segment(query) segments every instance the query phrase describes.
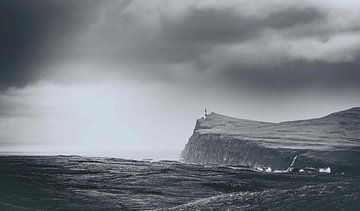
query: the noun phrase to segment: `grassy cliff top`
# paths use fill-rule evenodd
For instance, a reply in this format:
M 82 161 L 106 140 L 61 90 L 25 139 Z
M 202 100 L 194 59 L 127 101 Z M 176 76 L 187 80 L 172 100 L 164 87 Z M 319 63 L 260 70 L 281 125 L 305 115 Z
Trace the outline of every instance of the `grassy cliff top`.
M 210 133 L 237 137 L 243 139 L 252 140 L 259 144 L 267 147 L 278 148 L 308 149 L 323 150 L 332 150 L 337 151 L 346 150 L 350 148 L 354 150 L 359 150 L 360 146 L 360 107 L 355 107 L 350 109 L 334 113 L 321 118 L 304 120 L 290 121 L 278 123 L 263 122 L 244 119 L 235 118 L 215 113 L 211 113 L 205 118 L 198 119 L 195 128 L 195 132 L 202 134 Z

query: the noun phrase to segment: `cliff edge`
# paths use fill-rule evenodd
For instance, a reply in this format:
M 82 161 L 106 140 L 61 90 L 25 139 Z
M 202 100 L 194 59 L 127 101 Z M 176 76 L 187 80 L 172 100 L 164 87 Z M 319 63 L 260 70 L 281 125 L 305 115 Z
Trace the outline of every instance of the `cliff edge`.
M 294 167 L 298 168 L 311 167 L 320 167 L 329 166 L 336 171 L 356 171 L 360 165 L 360 107 L 356 107 L 351 109 L 334 113 L 324 117 L 314 119 L 282 122 L 280 123 L 262 122 L 235 118 L 213 113 L 209 114 L 206 118 L 197 119 L 194 131 L 182 153 L 185 162 L 208 164 L 239 165 L 261 167 L 270 167 L 273 169 L 286 169 L 290 164 L 296 155 L 297 157 Z

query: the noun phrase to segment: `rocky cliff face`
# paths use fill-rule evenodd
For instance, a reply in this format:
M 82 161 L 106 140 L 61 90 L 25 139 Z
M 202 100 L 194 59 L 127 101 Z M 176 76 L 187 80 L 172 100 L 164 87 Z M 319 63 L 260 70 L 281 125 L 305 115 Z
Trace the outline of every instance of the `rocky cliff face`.
M 210 164 L 241 165 L 263 167 L 270 167 L 273 169 L 286 169 L 290 164 L 295 156 L 297 157 L 294 167 L 302 168 L 307 166 L 316 167 L 330 166 L 336 171 L 353 171 L 360 167 L 360 108 L 356 107 L 345 111 L 337 112 L 321 118 L 306 120 L 275 123 L 261 122 L 234 118 L 212 113 L 206 118 L 198 119 L 192 136 L 191 136 L 182 153 L 183 158 L 186 162 Z

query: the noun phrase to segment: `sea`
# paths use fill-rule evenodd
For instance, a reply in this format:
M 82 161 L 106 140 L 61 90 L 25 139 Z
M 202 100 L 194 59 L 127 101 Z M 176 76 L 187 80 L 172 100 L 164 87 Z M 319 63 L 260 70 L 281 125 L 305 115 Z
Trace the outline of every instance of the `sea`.
M 71 155 L 58 155 L 54 156 L 42 155 L 0 155 L 0 210 L 327 210 L 360 210 L 360 174 L 343 172 L 339 173 L 312 171 L 297 172 L 283 171 L 268 171 L 246 166 L 204 165 L 187 163 L 175 160 L 127 159 L 108 157 L 95 157 Z

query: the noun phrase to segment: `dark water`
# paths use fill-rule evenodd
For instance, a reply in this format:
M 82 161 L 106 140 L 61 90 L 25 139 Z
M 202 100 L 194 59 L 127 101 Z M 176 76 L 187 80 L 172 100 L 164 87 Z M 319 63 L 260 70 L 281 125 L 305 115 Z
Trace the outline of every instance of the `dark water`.
M 343 174 L 305 173 L 273 173 L 255 172 L 245 168 L 233 168 L 218 166 L 201 166 L 168 161 L 152 162 L 146 162 L 107 158 L 95 158 L 72 156 L 0 156 L 0 210 L 146 210 L 161 209 L 170 210 L 360 210 L 360 179 L 359 175 Z

